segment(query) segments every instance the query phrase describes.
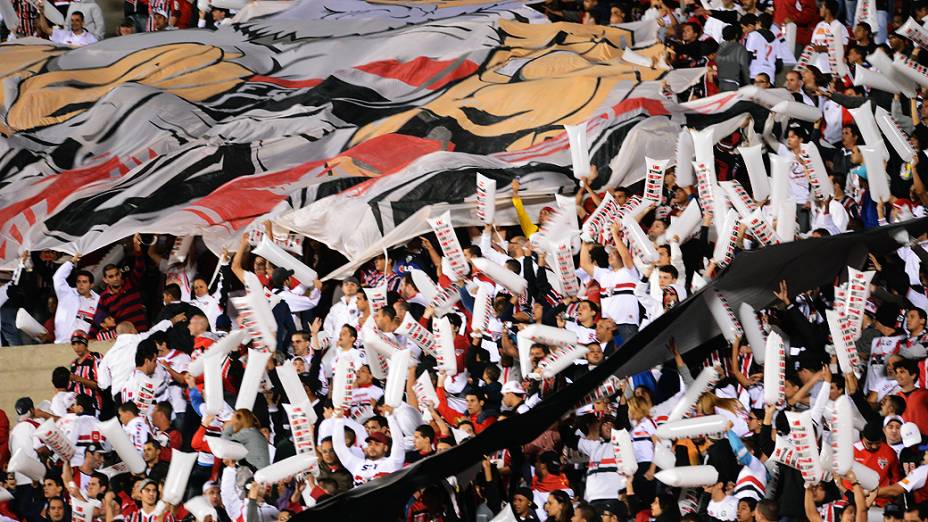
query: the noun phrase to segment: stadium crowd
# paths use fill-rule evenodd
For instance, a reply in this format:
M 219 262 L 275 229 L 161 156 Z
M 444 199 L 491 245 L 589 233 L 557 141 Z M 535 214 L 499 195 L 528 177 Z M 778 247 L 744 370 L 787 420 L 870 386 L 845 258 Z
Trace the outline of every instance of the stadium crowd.
M 248 521 L 285 521 L 321 501 L 460 444 L 495 423 L 523 414 L 621 350 L 623 342 L 717 276 L 738 252 L 783 241 L 872 228 L 925 215 L 928 135 L 925 88 L 893 93 L 861 78 L 878 54 L 922 64 L 928 54 L 896 29 L 928 18 L 928 3 L 869 0 L 868 22 L 855 19 L 858 4 L 849 0 L 697 3 L 546 0 L 535 6 L 552 20 L 609 25 L 656 18 L 672 68 L 706 67 L 705 79 L 679 96 L 682 102 L 744 87 L 785 88 L 797 103 L 822 111 L 817 122 L 771 114 L 761 147 L 787 164 L 787 193 L 760 199 L 742 150 L 753 131 L 746 123 L 714 142 L 709 187 L 678 186 L 674 161 L 659 173 L 656 193 L 646 183 L 600 191 L 583 182 L 575 199 L 530 216 L 523 210 L 518 181 L 511 183 L 521 225 L 454 229 L 462 251 L 440 230 L 391 249 L 340 282 L 309 280 L 267 258 L 268 242 L 323 275 L 345 260 L 324 245 L 266 226 L 243 236 L 238 250 L 215 257 L 198 238 L 136 235 L 108 251 L 69 256 L 49 251 L 27 253 L 0 292 L 0 336 L 3 344 L 70 343 L 75 360 L 51 373 L 54 396 L 22 398 L 0 417 L 0 520 Z M 612 378 L 532 443 L 487 455 L 467 482 L 453 476 L 422 489 L 406 501 L 402 519 L 412 522 L 471 520 L 625 521 L 928 520 L 928 239 L 913 236 L 890 255 L 871 257 L 838 278 L 848 283 L 799 292 L 782 282 L 769 306 L 753 313 L 723 345 L 682 355 L 671 341 L 667 363 L 627 378 Z M 94 42 L 106 33 L 96 0 L 55 1 L 71 28 L 52 28 L 29 0 L 12 0 L 20 20 L 15 37 L 41 36 L 72 47 Z M 120 34 L 227 23 L 229 11 L 217 7 L 193 20 L 195 7 L 185 0 L 127 0 Z M 915 154 L 906 159 L 898 142 L 867 139 L 871 106 L 887 112 Z M 718 188 L 723 184 L 732 206 L 744 205 L 756 219 L 729 219 Z M 575 219 L 585 233 L 558 246 L 554 231 Z M 887 183 L 889 197 L 876 197 L 869 181 Z M 784 340 L 780 369 L 768 346 Z M 94 349 L 101 340 L 112 343 L 104 355 Z M 820 156 L 826 172 L 815 173 L 814 156 Z

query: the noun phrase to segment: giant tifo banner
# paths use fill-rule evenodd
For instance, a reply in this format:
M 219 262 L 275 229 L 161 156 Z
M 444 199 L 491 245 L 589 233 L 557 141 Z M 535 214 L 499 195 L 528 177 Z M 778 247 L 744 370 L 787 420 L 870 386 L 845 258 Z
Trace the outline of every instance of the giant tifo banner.
M 668 71 L 660 61 L 664 46 L 655 43 L 656 24 L 644 22 L 611 27 L 547 22 L 536 10 L 516 2 L 369 3 L 357 0 L 305 0 L 301 2 L 261 2 L 244 9 L 235 22 L 216 30 L 180 30 L 114 38 L 71 51 L 42 40 L 23 39 L 0 45 L 0 181 L 0 262 L 6 266 L 24 250 L 52 249 L 88 253 L 138 232 L 201 236 L 215 253 L 260 219 L 277 218 L 282 226 L 322 241 L 356 262 L 370 246 L 424 231 L 417 223 L 450 208 L 455 225 L 471 222 L 477 172 L 497 180 L 499 198 L 506 198 L 510 181 L 518 176 L 530 212 L 550 202 L 555 193 L 576 191 L 565 125 L 585 125 L 599 185 L 629 184 L 644 177 L 644 162 L 622 158 L 670 158 L 670 144 L 687 118 L 735 111 L 742 94 L 694 107 L 674 103 L 666 93 L 698 82 L 703 70 Z M 515 213 L 503 207 L 497 214 L 497 225 L 516 224 Z M 342 219 L 346 208 L 354 212 L 351 222 Z

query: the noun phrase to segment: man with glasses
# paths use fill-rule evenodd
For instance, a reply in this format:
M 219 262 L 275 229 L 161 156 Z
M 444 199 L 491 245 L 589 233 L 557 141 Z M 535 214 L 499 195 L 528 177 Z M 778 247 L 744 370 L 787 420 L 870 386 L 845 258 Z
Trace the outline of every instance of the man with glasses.
M 758 73 L 754 78 L 753 83 L 756 87 L 766 89 L 771 87 L 770 77 L 765 73 Z
M 303 331 L 296 331 L 291 337 L 291 352 L 294 358 L 303 358 L 307 365 L 310 363 L 309 357 L 310 337 L 309 332 Z

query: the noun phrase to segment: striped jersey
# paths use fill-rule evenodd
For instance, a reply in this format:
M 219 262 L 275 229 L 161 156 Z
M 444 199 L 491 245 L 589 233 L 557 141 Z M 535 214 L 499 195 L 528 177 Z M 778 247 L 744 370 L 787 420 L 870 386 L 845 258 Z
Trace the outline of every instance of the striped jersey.
M 81 358 L 77 358 L 73 360 L 69 368 L 72 374 L 75 374 L 85 379 L 95 382 L 99 382 L 99 364 L 102 358 L 101 354 L 97 352 L 88 352 Z M 94 399 L 97 409 L 102 408 L 102 397 L 99 391 L 83 384 L 72 381 L 69 386 L 69 390 L 79 395 L 86 395 Z
M 136 256 L 132 272 L 124 275 L 122 285 L 116 291 L 108 287 L 100 295 L 96 315 L 96 324 L 100 324 L 105 317 L 112 316 L 117 324 L 126 321 L 131 322 L 140 333 L 149 330 L 144 306 L 139 288 L 141 278 L 145 268 L 144 257 Z M 96 334 L 95 330 L 92 335 Z

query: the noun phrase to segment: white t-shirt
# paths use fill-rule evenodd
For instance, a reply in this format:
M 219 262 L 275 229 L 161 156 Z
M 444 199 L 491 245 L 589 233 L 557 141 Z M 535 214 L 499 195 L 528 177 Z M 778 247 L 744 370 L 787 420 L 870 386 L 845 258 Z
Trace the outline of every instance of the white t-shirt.
M 770 30 L 775 35 L 775 41 L 776 55 L 778 59 L 782 60 L 784 65 L 792 65 L 796 64 L 796 58 L 794 54 L 794 50 L 787 44 L 785 37 L 785 33 L 777 24 L 772 24 Z
M 833 20 L 830 24 L 824 21 L 820 21 L 814 29 L 811 41 L 812 45 L 818 45 L 829 46 L 828 39 L 837 40 L 842 46 L 846 46 L 849 40 L 849 35 L 845 26 L 837 20 Z M 828 53 L 816 53 L 813 58 L 813 64 L 824 74 L 831 74 L 831 69 Z
M 637 270 L 633 268 L 622 268 L 618 270 L 614 270 L 597 267 L 594 271 L 593 277 L 599 284 L 605 295 L 620 292 L 619 294 L 601 298 L 601 305 L 603 315 L 614 320 L 616 324 L 639 324 L 639 307 L 638 300 L 634 293 L 639 277 Z
M 801 205 L 808 203 L 810 195 L 810 187 L 809 180 L 804 167 L 794 154 L 784 144 L 780 144 L 778 152 L 781 156 L 791 159 L 791 165 L 789 178 L 791 194 L 796 204 Z
M 70 336 L 76 330 L 83 330 L 85 333 L 90 331 L 99 301 L 99 297 L 96 293 L 91 293 L 91 297 L 78 296 L 78 309 L 72 327 L 72 332 L 66 334 Z
M 359 412 L 366 407 L 370 407 L 372 403 L 378 401 L 383 395 L 383 389 L 373 385 L 360 387 L 353 388 L 352 393 L 350 407 L 353 413 Z
M 565 325 L 565 329 L 577 333 L 578 343 L 579 344 L 585 345 L 598 342 L 595 328 L 588 328 L 574 321 L 568 321 Z
M 908 492 L 923 488 L 926 484 L 926 479 L 928 479 L 928 465 L 921 465 L 915 469 L 898 483 L 901 486 Z
M 834 144 L 840 143 L 843 126 L 843 107 L 831 100 L 825 100 L 821 107 L 826 125 L 823 134 L 824 139 L 829 143 Z
M 150 434 L 148 426 L 142 417 L 137 416 L 124 425 L 123 428 L 133 445 L 139 452 L 143 452 L 144 446 L 148 439 Z
M 334 375 L 334 369 L 341 357 L 347 357 L 352 361 L 353 367 L 357 370 L 365 361 L 360 351 L 354 347 L 347 350 L 337 347 L 333 347 L 333 358 L 331 364 L 332 369 Z M 331 378 L 333 375 L 327 375 L 326 378 Z
M 651 418 L 644 418 L 632 429 L 631 434 L 632 444 L 635 456 L 637 462 L 652 462 L 654 454 L 654 444 L 651 437 L 656 433 L 656 425 Z
M 187 371 L 191 362 L 190 356 L 177 350 L 170 350 L 167 355 L 158 357 L 159 363 L 163 361 L 169 365 L 172 370 L 179 373 L 183 373 Z M 186 401 L 183 388 L 171 379 L 168 385 L 168 397 L 174 411 L 181 412 L 186 411 Z
M 761 73 L 766 74 L 772 83 L 775 81 L 776 71 L 776 62 L 777 56 L 776 47 L 777 39 L 770 43 L 759 33 L 755 31 L 748 34 L 745 44 L 746 49 L 752 54 L 752 58 L 749 69 L 752 79 Z
M 57 417 L 63 417 L 67 414 L 70 407 L 74 405 L 76 397 L 73 392 L 59 391 L 53 397 L 51 401 L 51 413 Z
M 52 33 L 51 40 L 56 43 L 73 47 L 80 47 L 97 42 L 97 38 L 92 34 L 89 31 L 83 30 L 80 35 L 76 34 L 70 30 L 54 28 Z
M 898 352 L 899 348 L 899 342 L 904 340 L 904 336 L 883 336 L 875 338 L 872 343 L 870 357 L 868 362 L 867 383 L 867 390 L 877 392 L 879 401 L 896 388 L 897 384 L 894 380 L 889 379 L 886 375 L 885 369 L 886 363 L 890 356 Z
M 10 432 L 9 447 L 12 455 L 21 450 L 28 456 L 38 460 L 38 456 L 35 448 L 43 444 L 33 436 L 39 424 L 38 420 L 28 419 L 24 419 L 16 424 Z M 17 486 L 24 485 L 30 485 L 33 481 L 27 476 L 18 472 L 15 474 Z
M 724 499 L 718 502 L 711 499 L 707 507 L 707 513 L 713 518 L 724 521 L 734 521 L 736 520 L 738 500 L 732 496 L 726 496 Z
M 611 443 L 581 438 L 578 442 L 578 451 L 588 457 L 586 483 L 586 487 L 583 498 L 588 501 L 616 498 L 620 492 L 626 488 L 626 479 L 617 472 L 615 455 Z

